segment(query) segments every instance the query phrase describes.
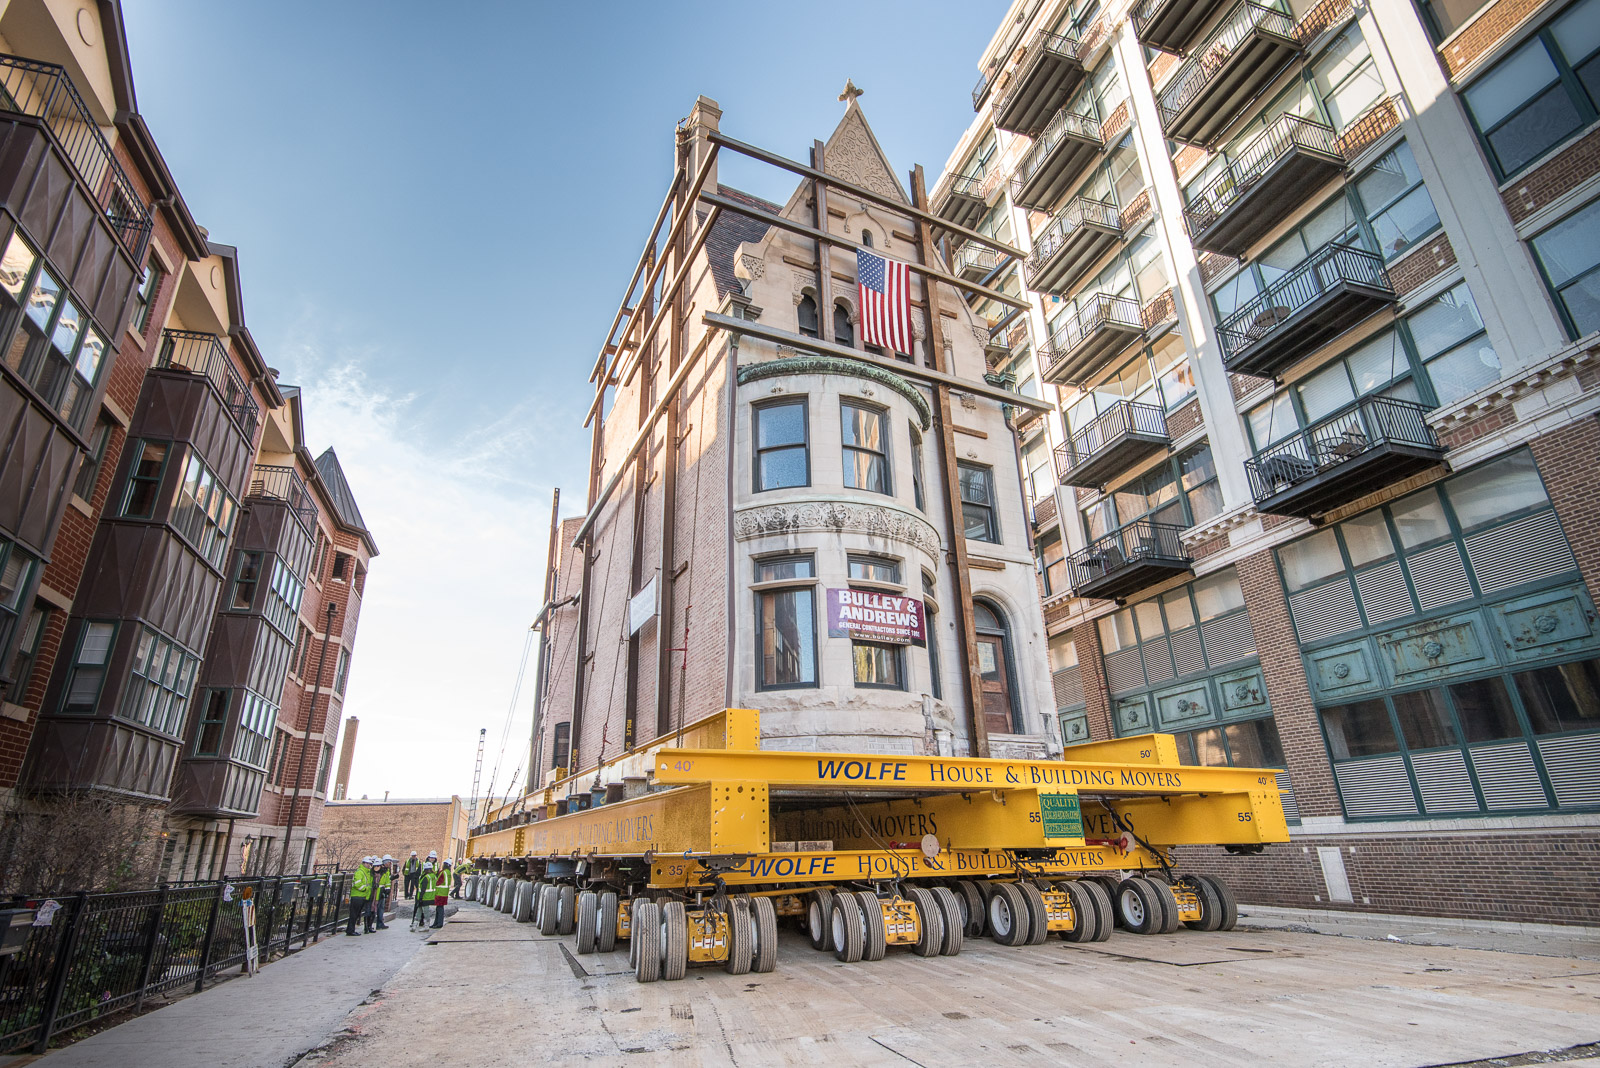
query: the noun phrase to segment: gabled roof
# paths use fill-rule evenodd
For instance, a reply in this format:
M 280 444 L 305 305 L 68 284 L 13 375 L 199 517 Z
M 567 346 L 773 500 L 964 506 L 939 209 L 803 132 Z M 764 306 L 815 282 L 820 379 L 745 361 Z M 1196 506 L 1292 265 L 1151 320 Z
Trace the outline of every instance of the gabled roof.
M 871 128 L 857 100 L 851 98 L 841 119 L 824 146 L 824 171 L 828 174 L 866 188 L 882 196 L 910 204 L 910 199 Z M 811 180 L 802 179 L 783 210 L 783 215 L 810 224 L 810 219 L 804 217 L 803 204 L 810 195 Z
M 326 488 L 337 515 L 342 524 L 364 534 L 370 534 L 333 448 L 329 447 L 315 460 L 314 465 Z
M 741 284 L 734 271 L 737 250 L 741 243 L 758 243 L 765 237 L 771 227 L 758 219 L 727 212 L 719 216 L 706 242 L 705 250 L 717 287 L 719 299 L 742 289 Z M 771 214 L 778 214 L 781 206 L 719 183 L 718 194 Z M 698 213 L 703 220 L 706 211 Z

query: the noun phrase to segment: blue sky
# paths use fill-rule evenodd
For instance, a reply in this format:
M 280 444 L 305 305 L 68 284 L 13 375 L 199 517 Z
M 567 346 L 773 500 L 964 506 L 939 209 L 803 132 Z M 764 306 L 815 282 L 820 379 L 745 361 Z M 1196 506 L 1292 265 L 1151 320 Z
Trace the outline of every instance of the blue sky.
M 467 794 L 479 727 L 490 729 L 484 786 L 498 763 L 498 794 L 520 764 L 531 719 L 532 672 L 508 721 L 527 626 L 539 608 L 551 487 L 562 486 L 565 515 L 578 511 L 586 475 L 588 373 L 671 174 L 673 127 L 702 93 L 720 102 L 725 133 L 799 159 L 843 114 L 837 95 L 849 77 L 867 92 L 861 104 L 901 177 L 917 161 L 934 177 L 970 119 L 977 60 L 1005 9 L 1004 3 L 622 4 L 357 2 L 126 0 L 124 8 L 138 100 L 193 213 L 215 240 L 239 246 L 247 320 L 269 363 L 305 390 L 308 445 L 337 448 L 382 554 L 371 568 L 345 711 L 362 719 L 350 796 Z M 794 188 L 786 175 L 740 162 L 722 164 L 721 180 L 781 202 Z

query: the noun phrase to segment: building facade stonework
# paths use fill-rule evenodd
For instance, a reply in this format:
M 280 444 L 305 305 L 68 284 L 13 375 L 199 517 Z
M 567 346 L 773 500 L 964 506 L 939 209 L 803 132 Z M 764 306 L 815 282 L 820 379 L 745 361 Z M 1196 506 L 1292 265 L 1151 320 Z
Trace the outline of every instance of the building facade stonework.
M 1595 88 L 1600 0 L 1342 0 L 1063 2 L 1012 5 L 980 58 L 973 119 L 932 192 L 944 218 L 1022 247 L 1025 259 L 990 258 L 946 235 L 948 262 L 1030 301 L 1026 314 L 976 298 L 969 305 L 989 329 L 989 362 L 1056 411 L 1016 423 L 1048 623 L 1050 664 L 1061 734 L 1069 742 L 1157 730 L 1175 733 L 1186 760 L 1278 768 L 1293 840 L 1250 858 L 1186 849 L 1186 863 L 1222 875 L 1254 903 L 1565 923 L 1600 922 L 1592 888 L 1600 870 L 1600 500 L 1594 485 L 1600 386 L 1600 91 Z

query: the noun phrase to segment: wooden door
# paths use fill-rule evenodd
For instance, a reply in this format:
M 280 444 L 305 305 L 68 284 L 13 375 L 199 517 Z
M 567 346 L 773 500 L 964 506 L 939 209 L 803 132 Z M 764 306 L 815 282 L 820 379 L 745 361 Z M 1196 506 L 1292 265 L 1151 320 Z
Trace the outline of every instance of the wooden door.
M 1012 720 L 1012 702 L 1005 639 L 1000 635 L 980 634 L 976 636 L 982 700 L 986 729 L 990 734 L 1007 734 L 1015 732 Z

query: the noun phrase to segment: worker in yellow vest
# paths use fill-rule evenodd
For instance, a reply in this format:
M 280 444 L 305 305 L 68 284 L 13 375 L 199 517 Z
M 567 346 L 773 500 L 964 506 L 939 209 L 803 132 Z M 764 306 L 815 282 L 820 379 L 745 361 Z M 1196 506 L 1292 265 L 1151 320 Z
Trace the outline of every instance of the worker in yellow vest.
M 390 855 L 386 855 L 381 859 L 378 877 L 377 893 L 375 899 L 376 906 L 374 912 L 377 930 L 387 930 L 386 913 L 391 896 L 394 867 L 394 858 Z
M 435 912 L 432 927 L 437 928 L 442 928 L 444 924 L 446 906 L 452 889 L 452 882 L 451 863 L 448 859 L 442 862 L 442 868 L 437 880 L 435 890 Z
M 355 936 L 361 933 L 356 930 L 357 919 L 365 915 L 370 901 L 373 889 L 373 874 L 369 863 L 372 858 L 364 857 L 356 869 L 351 883 L 349 913 L 346 932 L 346 936 Z
M 433 902 L 435 894 L 435 878 L 434 866 L 431 860 L 423 863 L 419 879 L 419 888 L 411 924 L 412 931 L 420 928 L 426 931 L 428 926 L 428 908 Z
M 419 858 L 417 851 L 413 850 L 403 869 L 404 879 L 404 893 L 407 900 L 412 898 L 418 893 L 422 863 Z

